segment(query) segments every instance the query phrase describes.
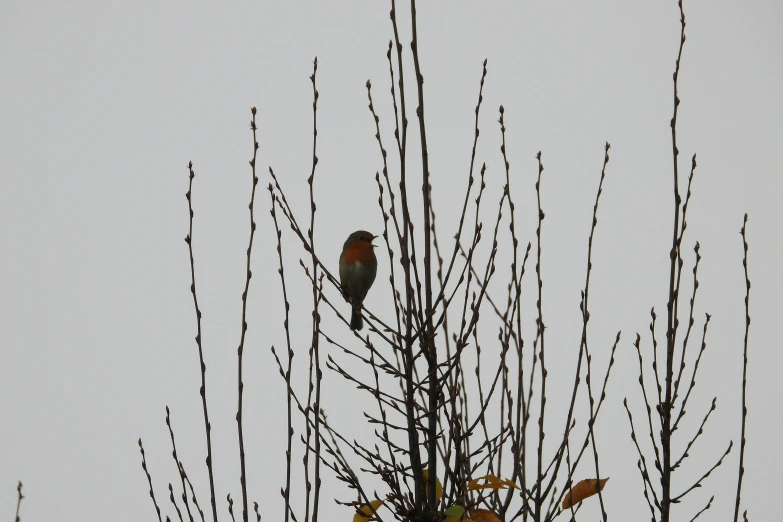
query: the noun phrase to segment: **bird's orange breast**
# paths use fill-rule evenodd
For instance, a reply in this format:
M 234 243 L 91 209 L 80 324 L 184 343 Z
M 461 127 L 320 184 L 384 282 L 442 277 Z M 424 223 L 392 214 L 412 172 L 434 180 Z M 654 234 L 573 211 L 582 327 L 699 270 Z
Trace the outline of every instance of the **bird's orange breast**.
M 370 243 L 362 242 L 357 242 L 344 250 L 341 256 L 341 263 L 352 264 L 356 262 L 367 265 L 376 264 L 377 262 L 373 247 Z

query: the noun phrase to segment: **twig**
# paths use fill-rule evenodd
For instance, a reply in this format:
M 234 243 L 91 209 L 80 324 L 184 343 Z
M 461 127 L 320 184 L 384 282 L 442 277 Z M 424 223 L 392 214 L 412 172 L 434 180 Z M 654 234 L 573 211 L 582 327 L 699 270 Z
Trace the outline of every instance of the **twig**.
M 233 499 L 232 499 L 230 494 L 227 494 L 228 511 L 231 517 L 233 522 L 236 522 L 235 519 L 233 511 Z
M 170 484 L 169 482 L 168 487 L 170 494 L 170 500 L 174 507 L 179 518 L 180 522 L 184 522 L 183 519 L 182 514 L 179 507 L 176 502 L 176 500 L 174 494 L 173 487 L 171 483 Z
M 285 522 L 289 522 L 290 516 L 290 490 L 292 463 L 291 459 L 293 431 L 292 420 L 292 398 L 293 390 L 291 384 L 291 372 L 294 353 L 291 346 L 289 317 L 290 307 L 287 291 L 282 253 L 281 232 L 277 219 L 274 186 L 270 183 L 268 187 L 271 201 L 271 208 L 270 213 L 274 223 L 277 246 L 277 251 L 279 266 L 278 272 L 281 280 L 284 308 L 284 329 L 286 333 L 286 343 L 288 359 L 288 366 L 284 373 L 281 365 L 281 375 L 284 379 L 286 386 L 287 412 L 287 425 L 286 436 L 287 440 L 286 453 L 286 474 L 285 487 L 281 491 L 284 501 Z M 272 346 L 272 351 L 277 359 L 274 346 Z
M 313 295 L 311 354 L 315 360 L 315 402 L 312 406 L 315 416 L 314 430 L 315 434 L 315 459 L 314 468 L 315 490 L 312 509 L 312 521 L 317 522 L 318 516 L 321 484 L 320 471 L 320 456 L 321 448 L 320 425 L 321 394 L 321 382 L 322 374 L 320 364 L 319 337 L 319 330 L 320 316 L 318 310 L 319 296 L 318 288 L 314 283 L 312 287 Z M 318 262 L 315 253 L 314 233 L 316 206 L 314 198 L 314 181 L 315 171 L 318 160 L 316 153 L 317 139 L 317 105 L 319 94 L 316 85 L 316 77 L 318 60 L 315 56 L 313 63 L 313 72 L 310 77 L 313 91 L 313 126 L 312 159 L 311 173 L 308 179 L 310 202 L 310 226 L 308 230 L 308 236 L 311 249 L 313 280 L 317 279 Z M 309 503 L 310 485 L 308 479 L 307 488 L 307 498 Z M 309 509 L 309 504 L 306 508 L 305 522 L 309 520 L 307 513 Z M 306 468 L 309 453 L 306 453 L 305 462 Z M 308 407 L 311 407 L 310 399 L 308 395 Z M 312 387 L 312 377 L 310 381 Z
M 644 377 L 643 362 L 640 344 L 640 336 L 638 333 L 634 344 L 638 355 L 639 365 L 639 379 L 638 381 L 641 388 L 646 410 L 646 416 L 648 421 L 649 435 L 655 454 L 655 465 L 659 472 L 662 473 L 662 469 L 660 453 L 654 431 L 652 420 L 652 410 L 649 399 L 648 399 L 644 382 Z
M 433 306 L 437 307 L 440 302 L 445 296 L 445 288 L 448 283 L 458 252 L 461 247 L 461 240 L 464 222 L 472 186 L 474 182 L 474 169 L 477 145 L 480 132 L 479 125 L 479 117 L 481 104 L 483 100 L 483 88 L 487 72 L 487 58 L 482 63 L 482 73 L 477 103 L 475 108 L 474 131 L 474 138 L 472 147 L 470 164 L 469 169 L 468 186 L 466 189 L 457 232 L 455 236 L 455 242 L 454 247 L 446 274 L 441 286 L 442 288 Z
M 395 207 L 395 195 L 390 184 L 387 161 L 387 152 L 383 145 L 382 138 L 380 133 L 379 118 L 375 111 L 372 97 L 371 82 L 368 78 L 366 85 L 369 103 L 368 107 L 372 114 L 376 130 L 375 137 L 379 145 L 383 163 L 383 174 L 389 194 L 390 201 L 389 206 L 398 242 L 402 243 L 402 237 Z M 389 215 L 385 210 L 383 204 L 383 197 L 384 189 L 377 171 L 375 177 L 379 192 L 378 204 L 381 210 L 384 223 L 383 237 L 386 244 L 389 261 L 390 274 L 389 278 L 395 310 L 398 332 L 402 332 L 401 323 L 401 308 L 395 296 L 396 291 L 394 265 L 394 254 L 390 244 L 388 228 Z M 393 70 L 391 66 L 391 40 L 387 54 L 390 65 L 390 71 L 393 80 Z M 392 82 L 392 95 L 394 98 L 394 88 Z M 401 343 L 401 339 L 397 338 L 396 342 Z M 394 103 L 396 112 L 396 99 Z
M 606 175 L 606 167 L 609 161 L 610 142 L 605 143 L 605 156 L 593 211 L 593 216 L 590 236 L 588 242 L 588 252 L 587 273 L 582 302 L 583 328 L 582 337 L 587 363 L 586 385 L 587 383 L 591 418 L 588 424 L 588 428 L 593 450 L 596 478 L 600 481 L 599 458 L 595 437 L 594 426 L 595 408 L 591 380 L 591 356 L 588 349 L 587 328 L 590 317 L 588 305 L 589 291 L 589 284 L 592 265 L 592 252 L 594 233 L 598 221 L 597 213 L 604 180 Z M 597 487 L 598 494 L 603 520 L 606 522 L 607 518 L 601 488 Z
M 653 348 L 652 352 L 653 358 L 652 367 L 656 385 L 657 395 L 656 411 L 661 422 L 662 422 L 663 400 L 663 388 L 660 380 L 658 360 L 658 343 L 656 337 L 656 325 L 657 315 L 653 306 L 650 311 L 651 321 L 649 326 Z M 645 401 L 649 405 L 650 401 Z
M 682 455 L 675 463 L 672 467 L 672 471 L 676 470 L 689 455 L 689 451 L 694 444 L 698 437 L 703 434 L 703 430 L 710 415 L 716 408 L 716 402 L 717 398 L 713 398 L 711 406 L 703 418 L 700 426 L 693 438 L 689 442 L 686 447 Z
M 425 353 L 428 365 L 428 378 L 429 382 L 428 397 L 429 410 L 427 432 L 427 440 L 429 481 L 427 487 L 427 504 L 430 511 L 435 509 L 436 497 L 437 461 L 436 457 L 437 429 L 437 399 L 439 391 L 437 384 L 437 352 L 434 341 L 432 276 L 431 265 L 431 226 L 430 219 L 431 193 L 428 149 L 425 122 L 425 109 L 423 87 L 424 79 L 421 71 L 418 46 L 416 2 L 411 0 L 411 17 L 412 37 L 411 46 L 417 83 L 418 103 L 416 113 L 418 117 L 421 148 L 424 233 L 424 257 L 423 262 L 426 307 L 424 313 L 424 324 L 425 332 L 423 340 Z
M 676 430 L 680 421 L 684 416 L 686 412 L 686 408 L 689 397 L 695 386 L 695 379 L 702 356 L 706 348 L 706 336 L 711 316 L 710 314 L 705 314 L 705 320 L 702 337 L 702 341 L 699 353 L 695 362 L 693 371 L 689 385 L 685 395 L 683 399 L 679 414 L 672 427 L 672 431 Z
M 737 521 L 740 508 L 742 482 L 744 475 L 744 453 L 746 441 L 746 426 L 747 412 L 746 399 L 747 377 L 748 351 L 748 338 L 751 321 L 749 313 L 749 297 L 751 286 L 748 271 L 748 246 L 746 234 L 746 227 L 748 216 L 749 215 L 745 214 L 741 231 L 743 243 L 743 265 L 746 283 L 745 308 L 745 327 L 743 351 L 742 405 L 742 416 L 740 450 L 738 469 L 737 491 L 735 505 L 734 521 Z M 744 515 L 747 517 L 747 510 Z
M 138 443 L 142 459 L 142 468 L 146 475 L 150 488 L 149 493 L 156 511 L 159 521 L 162 522 L 160 508 L 157 503 L 154 493 L 151 476 L 148 470 L 146 462 L 145 453 L 141 438 L 139 438 Z M 21 493 L 21 482 L 19 482 L 18 489 L 19 496 L 17 508 L 17 522 L 19 519 L 18 515 L 19 505 L 23 496 Z
M 655 520 L 655 512 L 653 507 L 653 503 L 648 496 L 648 489 L 652 495 L 655 506 L 660 510 L 661 505 L 654 488 L 649 474 L 649 469 L 646 463 L 646 459 L 639 445 L 634 426 L 633 418 L 627 403 L 627 398 L 625 398 L 623 404 L 627 412 L 631 429 L 631 438 L 635 445 L 639 458 L 637 465 L 642 478 L 644 489 L 644 495 L 647 500 L 652 515 L 652 519 Z
M 699 242 L 697 240 L 694 250 L 696 258 L 693 269 L 693 288 L 692 295 L 689 302 L 689 320 L 685 336 L 683 340 L 680 362 L 677 379 L 674 384 L 674 391 L 672 402 L 676 402 L 678 395 L 682 374 L 686 365 L 685 358 L 688 343 L 694 322 L 694 307 L 697 291 L 699 286 L 698 277 L 698 267 L 701 259 Z M 682 240 L 687 224 L 685 220 L 686 213 L 691 195 L 691 186 L 696 166 L 696 155 L 694 154 L 692 161 L 692 165 L 687 188 L 685 202 L 683 206 L 683 221 L 680 236 L 678 240 L 678 252 L 681 251 L 681 246 Z M 682 259 L 679 257 L 678 277 L 678 287 L 677 291 L 679 294 L 679 286 L 681 278 Z
M 202 522 L 204 522 L 204 515 L 203 511 L 200 507 L 192 484 L 184 469 L 180 461 L 180 470 L 186 481 L 191 492 L 191 499 L 199 513 Z
M 673 94 L 674 104 L 671 122 L 672 150 L 673 154 L 674 202 L 674 217 L 672 246 L 670 254 L 670 269 L 669 292 L 667 307 L 667 337 L 665 399 L 661 407 L 662 423 L 661 443 L 663 457 L 661 483 L 662 487 L 661 500 L 661 522 L 670 522 L 671 488 L 671 446 L 672 430 L 671 420 L 672 414 L 673 368 L 677 323 L 677 305 L 679 298 L 677 290 L 676 272 L 679 258 L 679 226 L 681 197 L 679 191 L 678 151 L 676 136 L 676 124 L 680 99 L 678 93 L 678 81 L 683 47 L 686 39 L 685 34 L 686 22 L 681 0 L 679 1 L 681 29 L 679 49 L 673 79 Z
M 724 453 L 716 463 L 688 488 L 680 494 L 672 498 L 671 501 L 673 503 L 677 503 L 681 501 L 688 493 L 694 489 L 701 487 L 701 484 L 711 473 L 713 471 L 722 464 L 724 458 L 731 452 L 733 445 L 733 441 L 730 441 L 729 445 Z
M 536 303 L 538 312 L 536 337 L 541 341 L 538 355 L 541 365 L 541 391 L 540 406 L 537 459 L 537 480 L 540 484 L 542 478 L 542 468 L 543 454 L 546 395 L 546 382 L 547 372 L 545 364 L 545 327 L 543 319 L 542 294 L 541 259 L 542 250 L 541 245 L 541 236 L 542 222 L 545 216 L 541 207 L 540 186 L 542 173 L 544 169 L 541 159 L 541 152 L 539 151 L 536 156 L 538 163 L 538 178 L 535 185 L 538 207 L 538 225 L 536 230 L 537 252 L 536 260 L 537 292 L 537 299 Z M 540 517 L 542 505 L 541 488 L 537 488 L 535 502 L 535 517 Z
M 170 419 L 170 411 L 168 405 L 166 407 L 166 424 L 169 430 L 172 444 L 172 456 L 174 459 L 177 466 L 181 481 L 183 490 L 181 497 L 186 508 L 190 521 L 193 522 L 193 519 L 187 498 L 187 491 L 185 481 L 186 474 L 185 476 L 184 468 L 178 457 L 173 430 Z
M 392 23 L 397 53 L 397 61 L 399 78 L 400 116 L 402 132 L 396 131 L 400 160 L 400 191 L 403 220 L 402 224 L 403 238 L 401 245 L 402 254 L 401 259 L 405 276 L 406 314 L 404 352 L 403 358 L 406 388 L 405 398 L 408 427 L 408 443 L 414 483 L 414 512 L 420 512 L 424 498 L 424 490 L 418 432 L 414 419 L 414 401 L 413 378 L 412 321 L 415 303 L 411 274 L 412 255 L 408 247 L 413 248 L 414 241 L 410 236 L 410 216 L 407 198 L 406 156 L 407 148 L 407 129 L 408 123 L 405 98 L 404 73 L 401 44 L 398 31 L 395 0 L 391 0 L 390 18 Z
M 697 512 L 691 520 L 690 522 L 694 522 L 700 515 L 709 509 L 710 509 L 712 503 L 714 499 L 714 495 L 713 495 L 705 506 L 704 508 Z
M 259 147 L 256 137 L 257 128 L 256 123 L 256 107 L 251 107 L 252 116 L 251 123 L 251 128 L 253 136 L 253 157 L 250 161 L 252 180 L 251 198 L 249 204 L 250 230 L 249 241 L 246 253 L 247 257 L 246 266 L 246 277 L 244 289 L 242 295 L 242 317 L 240 343 L 237 351 L 238 357 L 238 402 L 236 419 L 237 423 L 241 474 L 240 479 L 242 492 L 243 522 L 248 522 L 248 501 L 246 479 L 246 470 L 243 425 L 243 358 L 247 326 L 247 297 L 249 289 L 250 280 L 252 276 L 251 265 L 251 258 L 253 242 L 256 229 L 256 223 L 254 219 L 254 209 L 255 193 L 258 180 L 256 173 L 256 165 L 257 151 Z
M 191 161 L 188 165 L 189 173 L 189 187 L 186 194 L 189 210 L 189 232 L 185 239 L 188 246 L 191 272 L 191 290 L 197 322 L 197 334 L 195 338 L 198 347 L 200 364 L 201 376 L 200 397 L 201 395 L 206 436 L 207 450 L 206 464 L 208 469 L 211 502 L 214 522 L 218 521 L 215 494 L 212 460 L 211 431 L 211 424 L 209 420 L 206 396 L 206 366 L 204 362 L 202 340 L 202 331 L 201 324 L 202 314 L 199 308 L 195 283 L 195 269 L 192 242 L 193 234 L 193 220 L 194 214 L 192 204 L 192 188 L 195 175 Z
M 600 395 L 598 402 L 588 420 L 588 426 L 593 425 L 597 420 L 603 404 L 606 398 L 606 391 L 612 367 L 614 363 L 616 351 L 621 338 L 621 332 L 618 331 L 610 352 L 609 362 L 604 377 Z M 571 485 L 573 474 L 582 458 L 591 440 L 589 429 L 583 441 L 577 457 L 573 462 L 573 466 L 569 467 L 569 471 L 563 493 L 564 495 Z M 545 490 L 545 496 L 548 495 L 549 490 L 557 477 L 556 471 L 554 472 L 549 486 Z M 575 420 L 568 429 L 563 441 L 567 442 L 573 429 Z M 553 465 L 560 458 L 557 454 L 547 469 L 547 474 Z M 568 452 L 568 445 L 561 445 L 557 453 L 562 453 L 564 447 Z M 555 515 L 551 511 L 549 515 Z M 591 392 L 591 397 L 595 397 Z M 558 501 L 563 500 L 560 497 Z
M 20 510 L 21 502 L 24 497 L 23 493 L 22 492 L 22 486 L 23 486 L 21 481 L 19 481 L 18 484 L 17 489 L 18 495 L 16 511 L 15 518 L 15 522 L 19 522 L 21 521 L 20 516 Z
M 508 200 L 510 219 L 509 227 L 512 241 L 512 251 L 511 280 L 509 287 L 509 308 L 512 304 L 511 294 L 514 294 L 517 305 L 513 307 L 511 321 L 504 320 L 500 335 L 502 346 L 502 353 L 505 355 L 509 347 L 509 334 L 503 335 L 504 329 L 509 333 L 512 329 L 513 319 L 516 314 L 521 335 L 521 331 L 519 297 L 521 293 L 521 285 L 517 278 L 518 248 L 518 240 L 516 236 L 515 217 L 515 206 L 511 195 L 510 168 L 506 147 L 506 131 L 503 105 L 499 106 L 499 121 L 501 132 L 501 151 L 504 162 L 506 181 L 504 190 L 508 195 Z M 508 427 L 512 430 L 512 397 L 508 382 L 508 368 L 505 361 L 505 357 L 501 357 L 504 370 L 503 379 L 503 388 L 508 392 L 501 395 L 501 407 L 500 418 L 501 426 L 504 421 L 504 411 L 505 403 L 504 399 L 508 399 Z M 513 458 L 513 475 L 516 479 L 519 472 L 520 460 L 519 451 L 512 448 Z M 511 499 L 512 490 L 509 490 L 504 501 L 502 511 L 505 512 Z M 500 502 L 499 490 L 494 490 L 493 502 L 496 507 Z M 502 451 L 498 451 L 498 472 L 502 472 Z M 519 358 L 518 379 L 523 375 L 522 358 Z M 516 417 L 519 418 L 519 410 Z

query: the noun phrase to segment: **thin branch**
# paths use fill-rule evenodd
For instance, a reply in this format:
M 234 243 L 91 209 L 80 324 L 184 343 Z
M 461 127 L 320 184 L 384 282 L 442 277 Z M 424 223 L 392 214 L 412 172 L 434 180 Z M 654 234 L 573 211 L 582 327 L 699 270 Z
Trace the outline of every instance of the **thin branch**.
M 728 446 L 724 453 L 717 462 L 696 481 L 687 489 L 680 494 L 676 496 L 674 496 L 671 500 L 672 503 L 677 503 L 681 501 L 686 495 L 694 489 L 701 487 L 701 483 L 718 467 L 721 465 L 725 457 L 731 452 L 733 445 L 733 441 L 731 441 Z
M 652 352 L 653 358 L 652 367 L 656 385 L 657 395 L 656 411 L 661 422 L 662 422 L 663 400 L 663 388 L 661 384 L 658 360 L 658 344 L 656 336 L 656 325 L 657 315 L 653 306 L 650 311 L 651 321 L 649 326 L 653 348 Z M 649 406 L 650 402 L 646 401 Z
M 423 264 L 426 302 L 424 314 L 425 324 L 425 333 L 422 340 L 428 365 L 428 373 L 429 385 L 428 394 L 429 410 L 427 432 L 427 441 L 429 481 L 427 490 L 428 510 L 435 510 L 436 497 L 437 461 L 436 457 L 437 429 L 437 401 L 439 390 L 437 383 L 437 352 L 433 338 L 434 330 L 432 318 L 434 313 L 433 302 L 431 259 L 431 192 L 428 149 L 425 122 L 425 109 L 423 87 L 424 79 L 421 71 L 418 46 L 416 2 L 411 0 L 411 17 L 412 37 L 411 46 L 417 83 L 418 103 L 417 111 L 421 149 L 424 234 L 424 255 Z
M 169 498 L 175 509 L 177 514 L 180 521 L 180 522 L 184 522 L 183 519 L 181 511 L 179 507 L 176 502 L 176 500 L 174 494 L 173 487 L 171 483 L 170 484 L 169 482 L 168 487 L 170 493 L 170 497 Z
M 686 352 L 690 335 L 694 322 L 694 308 L 697 291 L 699 286 L 698 277 L 698 267 L 701 259 L 699 242 L 697 240 L 694 250 L 696 259 L 694 264 L 693 273 L 693 288 L 692 295 L 689 302 L 689 320 L 685 336 L 683 340 L 680 362 L 677 379 L 675 380 L 673 397 L 672 402 L 676 402 L 680 385 L 682 374 L 686 365 L 685 360 Z M 683 206 L 683 219 L 680 236 L 678 240 L 678 252 L 681 251 L 681 246 L 682 240 L 687 224 L 685 220 L 686 213 L 691 195 L 691 187 L 696 167 L 696 155 L 694 154 L 692 161 L 692 165 L 687 187 L 685 202 Z M 682 261 L 680 257 L 678 271 L 678 293 L 681 276 Z
M 424 500 L 424 486 L 422 476 L 422 467 L 419 444 L 419 436 L 414 419 L 413 360 L 412 338 L 413 316 L 415 301 L 411 275 L 411 265 L 413 261 L 409 247 L 413 248 L 413 239 L 409 234 L 410 215 L 407 197 L 406 155 L 407 149 L 407 129 L 408 123 L 406 107 L 402 53 L 403 47 L 400 41 L 396 13 L 396 0 L 391 0 L 390 18 L 392 23 L 397 54 L 397 62 L 399 78 L 398 82 L 400 102 L 401 133 L 396 128 L 400 160 L 400 192 L 403 217 L 402 227 L 403 237 L 401 243 L 401 261 L 405 275 L 406 316 L 405 321 L 405 337 L 403 358 L 406 388 L 405 398 L 408 427 L 408 442 L 413 478 L 415 486 L 413 503 L 415 512 L 421 512 L 422 504 Z
M 690 522 L 694 522 L 700 515 L 709 509 L 710 509 L 712 503 L 715 497 L 713 495 L 705 506 L 704 508 L 697 512 L 691 520 Z
M 718 398 L 713 398 L 711 406 L 703 418 L 700 426 L 693 438 L 689 442 L 684 450 L 682 455 L 672 467 L 672 471 L 676 470 L 689 455 L 689 451 L 699 437 L 703 434 L 703 430 L 710 415 L 716 408 L 716 399 Z
M 257 151 L 259 147 L 256 136 L 256 116 L 257 112 L 256 108 L 252 106 L 251 111 L 252 116 L 251 127 L 253 138 L 253 157 L 250 161 L 252 180 L 251 198 L 249 205 L 250 229 L 249 241 L 246 253 L 247 257 L 246 266 L 246 278 L 242 298 L 241 335 L 237 352 L 238 362 L 238 402 L 236 419 L 237 423 L 240 463 L 240 479 L 242 494 L 242 504 L 243 508 L 242 515 L 243 522 L 248 522 L 248 500 L 246 480 L 246 469 L 243 424 L 243 358 L 247 326 L 247 296 L 252 275 L 251 266 L 251 256 L 254 236 L 256 229 L 256 223 L 254 219 L 254 207 L 256 187 L 259 179 L 256 174 L 256 165 Z
M 537 199 L 538 217 L 538 225 L 536 230 L 537 250 L 536 264 L 537 288 L 537 299 L 536 303 L 538 312 L 537 323 L 537 337 L 540 341 L 538 357 L 541 365 L 541 390 L 538 438 L 537 463 L 537 480 L 540 484 L 542 478 L 543 451 L 545 432 L 544 433 L 546 397 L 546 382 L 547 372 L 545 362 L 545 325 L 543 319 L 542 294 L 541 257 L 542 252 L 541 243 L 541 236 L 542 222 L 545 216 L 541 206 L 541 193 L 540 189 L 541 175 L 544 169 L 541 159 L 541 152 L 539 151 L 536 157 L 538 161 L 538 178 L 535 186 Z M 543 503 L 540 486 L 537 488 L 535 502 L 535 517 L 540 517 Z
M 746 234 L 746 227 L 748 216 L 749 215 L 745 214 L 741 231 L 743 243 L 743 264 L 746 286 L 746 294 L 744 299 L 745 307 L 745 327 L 743 351 L 742 403 L 741 437 L 740 446 L 740 453 L 738 467 L 737 491 L 735 505 L 734 521 L 737 522 L 741 501 L 741 490 L 744 473 L 744 455 L 746 440 L 746 426 L 747 412 L 746 399 L 747 377 L 748 351 L 748 339 L 751 320 L 749 313 L 749 297 L 751 286 L 748 271 L 748 246 Z
M 646 463 L 646 459 L 639 445 L 634 426 L 633 418 L 627 403 L 627 398 L 625 398 L 623 404 L 627 412 L 631 429 L 631 438 L 635 445 L 639 458 L 637 466 L 640 472 L 644 487 L 644 495 L 648 502 L 651 512 L 653 520 L 655 520 L 655 514 L 653 506 L 653 501 L 655 505 L 660 511 L 661 505 L 657 496 L 649 474 L 649 469 Z M 648 495 L 648 488 L 654 499 L 651 501 Z
M 618 331 L 610 352 L 609 361 L 603 380 L 600 396 L 596 405 L 588 420 L 588 426 L 594 425 L 597 420 L 606 397 L 606 391 L 610 375 L 615 359 L 616 350 L 621 338 L 621 332 Z M 562 496 L 566 493 L 572 484 L 573 473 L 574 473 L 589 444 L 590 438 L 590 430 L 588 429 L 578 454 L 576 458 L 573 462 L 573 466 L 569 466 L 569 471 L 563 491 Z M 568 452 L 569 448 L 568 442 L 570 437 L 570 432 L 574 429 L 574 422 L 573 420 L 564 438 L 565 445 L 561 445 L 557 453 L 562 453 L 564 449 Z M 549 489 L 552 485 L 557 477 L 556 471 L 552 476 L 550 483 L 545 490 L 544 496 L 548 495 Z M 555 458 L 550 463 L 547 469 L 547 474 L 554 463 L 559 461 L 560 457 L 556 454 Z M 550 511 L 550 516 L 546 519 L 550 519 L 555 513 Z M 596 395 L 590 393 L 594 400 Z M 554 492 L 552 498 L 556 497 Z M 563 500 L 560 497 L 558 501 Z
M 477 144 L 480 133 L 479 125 L 478 124 L 481 104 L 483 100 L 483 88 L 487 72 L 487 58 L 482 63 L 482 73 L 477 103 L 475 108 L 474 131 L 474 138 L 472 147 L 468 181 L 468 186 L 465 191 L 465 196 L 460 217 L 453 250 L 446 273 L 441 286 L 441 291 L 438 296 L 434 305 L 436 308 L 445 295 L 445 288 L 450 278 L 457 254 L 461 247 L 461 240 L 464 222 L 465 217 L 472 186 L 474 182 L 474 170 Z
M 644 382 L 643 360 L 642 357 L 640 343 L 640 336 L 638 333 L 634 344 L 638 355 L 639 365 L 639 382 L 642 392 L 645 404 L 647 420 L 648 420 L 649 435 L 655 454 L 655 465 L 659 472 L 662 473 L 661 457 L 656 438 L 654 432 L 652 420 L 652 410 L 649 399 L 648 399 Z M 653 318 L 655 317 L 653 312 Z
M 670 253 L 670 265 L 669 294 L 667 306 L 667 337 L 665 397 L 662 407 L 662 429 L 661 442 L 663 458 L 661 483 L 662 487 L 661 522 L 670 522 L 671 488 L 671 451 L 672 425 L 673 367 L 677 325 L 677 307 L 679 299 L 679 282 L 676 277 L 676 273 L 679 257 L 679 226 L 681 197 L 679 191 L 678 149 L 676 135 L 676 124 L 680 99 L 678 93 L 678 83 L 683 47 L 686 39 L 685 34 L 686 22 L 681 0 L 679 0 L 681 31 L 679 49 L 673 79 L 673 115 L 671 121 L 671 126 L 674 190 L 674 217 L 672 247 Z
M 693 371 L 689 385 L 681 405 L 680 410 L 672 428 L 672 432 L 676 430 L 680 421 L 684 416 L 686 412 L 686 408 L 689 397 L 695 386 L 695 379 L 702 356 L 706 348 L 706 336 L 711 316 L 710 314 L 705 314 L 705 321 L 703 329 L 702 341 L 699 353 L 695 362 Z
M 142 468 L 146 475 L 150 487 L 149 492 L 151 498 L 157 514 L 159 522 L 162 522 L 161 515 L 161 511 L 154 494 L 154 490 L 150 473 L 149 473 L 146 462 L 145 453 L 141 438 L 139 438 L 138 443 L 142 459 Z M 21 482 L 19 482 L 18 488 L 19 498 L 17 508 L 17 521 L 19 520 L 18 515 L 19 505 L 23 497 L 21 493 Z
M 198 511 L 202 522 L 206 521 L 205 520 L 203 511 L 200 507 L 192 484 L 180 461 L 180 471 L 184 478 L 187 483 L 191 493 L 191 500 Z
M 20 514 L 20 510 L 21 502 L 24 497 L 22 490 L 22 486 L 23 486 L 21 481 L 18 482 L 17 491 L 18 495 L 17 500 L 16 512 L 15 517 L 15 522 L 21 522 Z
M 187 498 L 187 491 L 185 481 L 185 476 L 184 468 L 178 457 L 173 430 L 170 419 L 170 411 L 168 405 L 166 407 L 166 424 L 169 430 L 172 444 L 172 456 L 174 459 L 177 466 L 181 481 L 183 490 L 181 497 L 186 508 L 190 521 L 193 522 L 193 518 Z
M 232 522 L 236 522 L 233 511 L 233 499 L 232 499 L 230 494 L 227 495 L 228 511 L 232 519 Z
M 208 470 L 211 502 L 214 522 L 218 521 L 215 494 L 212 460 L 211 431 L 211 425 L 209 419 L 206 396 L 206 366 L 204 362 L 202 340 L 202 329 L 201 324 L 202 314 L 198 305 L 195 281 L 195 269 L 192 243 L 193 233 L 193 219 L 194 215 L 192 203 L 192 190 L 195 174 L 191 161 L 188 165 L 189 173 L 189 187 L 186 194 L 189 210 L 189 232 L 185 239 L 188 246 L 191 272 L 191 290 L 197 322 L 197 334 L 195 338 L 198 347 L 201 375 L 200 395 L 202 400 L 202 405 L 206 436 L 207 452 L 206 463 Z
M 289 522 L 291 509 L 290 504 L 290 493 L 292 462 L 292 440 L 294 431 L 292 424 L 292 399 L 291 372 L 294 353 L 291 346 L 289 317 L 290 309 L 287 291 L 282 253 L 281 232 L 277 219 L 274 186 L 270 183 L 268 187 L 271 201 L 271 208 L 270 213 L 274 223 L 277 245 L 276 249 L 278 257 L 279 267 L 278 271 L 281 280 L 284 308 L 284 329 L 286 333 L 286 343 L 288 359 L 288 366 L 284 373 L 281 367 L 281 374 L 284 379 L 286 386 L 287 412 L 287 425 L 286 436 L 287 440 L 286 453 L 286 475 L 285 486 L 281 491 L 284 501 L 285 522 Z M 273 345 L 272 352 L 278 358 Z
M 321 453 L 320 420 L 321 400 L 321 383 L 322 373 L 320 363 L 319 338 L 319 330 L 320 316 L 318 311 L 319 295 L 317 286 L 313 284 L 313 307 L 312 316 L 313 320 L 311 346 L 315 361 L 315 402 L 312 408 L 316 413 L 314 426 L 315 438 L 315 459 L 314 468 L 315 489 L 312 512 L 312 521 L 317 522 L 318 517 L 321 483 L 320 473 Z M 316 206 L 314 198 L 314 179 L 316 166 L 318 162 L 317 151 L 317 105 L 319 94 L 316 85 L 316 77 L 318 61 L 316 56 L 313 62 L 313 72 L 310 77 L 313 91 L 313 132 L 311 173 L 308 179 L 310 202 L 310 226 L 308 230 L 308 236 L 311 248 L 313 279 L 317 279 L 317 271 L 318 263 L 315 253 L 314 233 Z M 308 498 L 310 486 L 308 482 Z M 309 520 L 306 514 L 305 521 Z M 309 397 L 308 398 L 308 406 L 310 406 Z
M 590 317 L 588 305 L 589 295 L 589 285 L 592 266 L 592 252 L 594 235 L 598 220 L 596 216 L 606 174 L 606 167 L 609 161 L 610 144 L 606 141 L 604 161 L 593 210 L 593 216 L 590 235 L 588 242 L 588 256 L 586 281 L 582 301 L 583 328 L 582 333 L 582 343 L 587 361 L 586 385 L 587 383 L 591 419 L 588 424 L 589 434 L 592 443 L 596 476 L 597 481 L 601 477 L 599 469 L 599 459 L 594 429 L 595 407 L 591 381 L 591 356 L 588 349 L 588 343 L 587 328 Z M 606 522 L 607 518 L 601 487 L 597 488 L 603 521 Z

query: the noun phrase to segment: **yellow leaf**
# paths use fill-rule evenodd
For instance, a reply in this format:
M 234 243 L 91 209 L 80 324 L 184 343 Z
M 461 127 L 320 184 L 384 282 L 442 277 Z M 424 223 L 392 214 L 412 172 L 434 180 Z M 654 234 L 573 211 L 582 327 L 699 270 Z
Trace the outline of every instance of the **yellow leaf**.
M 603 489 L 609 478 L 604 479 L 586 479 L 581 481 L 571 488 L 570 492 L 565 495 L 562 502 L 562 509 L 568 509 L 589 497 L 594 495 Z
M 353 522 L 366 522 L 373 516 L 374 516 L 378 509 L 384 502 L 376 499 L 367 504 L 362 505 L 357 511 L 353 518 Z
M 436 476 L 435 480 L 436 498 L 436 502 L 440 501 L 442 494 L 442 484 Z M 425 490 L 425 496 L 428 495 L 429 487 L 429 474 L 427 469 L 421 471 L 425 482 L 424 486 Z
M 488 510 L 482 509 L 475 509 L 469 511 L 471 517 L 474 522 L 501 522 L 500 518 L 493 512 Z
M 462 517 L 462 516 L 465 511 L 464 507 L 460 505 L 453 505 L 444 510 L 443 514 L 447 517 L 458 518 Z
M 487 489 L 496 489 L 519 488 L 513 481 L 504 479 L 503 481 L 496 476 L 490 474 L 485 476 L 469 481 L 468 486 L 468 491 L 473 491 Z

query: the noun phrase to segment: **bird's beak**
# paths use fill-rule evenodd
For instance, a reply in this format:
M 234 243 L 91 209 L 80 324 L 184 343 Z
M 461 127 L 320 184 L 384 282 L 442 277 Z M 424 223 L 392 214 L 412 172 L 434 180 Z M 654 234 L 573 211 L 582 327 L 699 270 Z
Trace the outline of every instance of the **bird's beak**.
M 373 235 L 371 241 L 371 245 L 373 241 L 379 237 L 378 235 Z M 378 245 L 374 245 L 373 243 L 373 246 L 377 246 Z

